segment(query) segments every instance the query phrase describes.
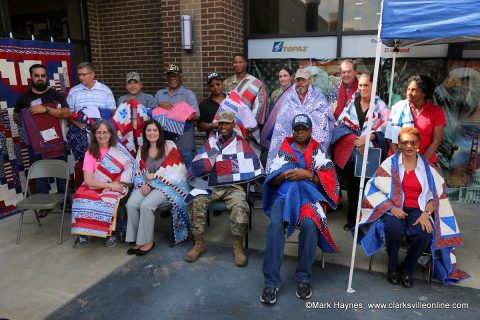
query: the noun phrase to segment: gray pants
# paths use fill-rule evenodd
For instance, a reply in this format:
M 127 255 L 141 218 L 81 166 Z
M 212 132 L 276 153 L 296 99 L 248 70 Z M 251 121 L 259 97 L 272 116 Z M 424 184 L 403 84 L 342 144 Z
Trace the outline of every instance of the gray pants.
M 137 245 L 142 245 L 153 241 L 154 235 L 154 226 L 155 218 L 154 214 L 159 205 L 168 200 L 161 191 L 152 188 L 150 192 L 147 196 L 144 196 L 140 188 L 133 191 L 126 205 L 128 218 L 127 225 L 126 242 L 136 242 Z

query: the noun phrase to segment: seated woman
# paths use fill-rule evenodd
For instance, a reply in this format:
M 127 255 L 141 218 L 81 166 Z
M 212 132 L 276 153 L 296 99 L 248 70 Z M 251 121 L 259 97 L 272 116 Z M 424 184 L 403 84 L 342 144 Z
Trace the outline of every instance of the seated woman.
M 108 247 L 117 244 L 121 231 L 121 217 L 117 216 L 117 211 L 120 200 L 128 194 L 127 184 L 133 183 L 133 173 L 136 167 L 135 160 L 125 148 L 117 143 L 117 138 L 112 126 L 105 120 L 97 120 L 91 130 L 89 146 L 84 158 L 83 166 L 84 182 L 77 190 L 73 198 L 72 209 L 72 234 L 79 235 L 78 239 L 81 245 L 88 245 L 90 241 L 89 236 L 107 238 L 104 245 Z
M 294 117 L 291 128 L 293 136 L 285 138 L 272 164 L 264 185 L 263 204 L 265 212 L 270 218 L 270 223 L 267 229 L 263 267 L 264 279 L 264 287 L 260 300 L 266 304 L 274 304 L 281 281 L 280 273 L 285 243 L 285 236 L 290 237 L 298 225 L 300 229 L 298 255 L 298 266 L 295 274 L 297 282 L 297 297 L 301 299 L 309 299 L 312 294 L 311 284 L 312 272 L 312 266 L 315 260 L 317 246 L 321 247 L 322 251 L 332 253 L 339 251 L 329 232 L 324 208 L 327 204 L 330 208 L 336 208 L 338 197 L 339 188 L 333 163 L 326 158 L 319 144 L 312 136 L 312 122 L 308 115 L 300 114 Z
M 158 206 L 165 202 L 169 202 L 172 206 L 173 225 L 176 244 L 187 238 L 189 225 L 187 206 L 184 199 L 190 191 L 187 180 L 187 171 L 181 155 L 173 142 L 164 139 L 163 130 L 158 122 L 152 119 L 145 123 L 142 134 L 143 144 L 137 155 L 138 169 L 134 179 L 134 189 L 126 205 L 128 215 L 126 241 L 137 243 L 126 253 L 132 255 L 143 256 L 153 249 L 155 212 Z
M 386 159 L 366 185 L 362 207 L 362 212 L 359 227 L 372 223 L 366 235 L 359 236 L 360 241 L 368 257 L 385 246 L 381 238 L 385 236 L 388 258 L 388 269 L 387 280 L 393 284 L 401 283 L 403 287 L 410 288 L 413 283 L 413 276 L 418 258 L 427 250 L 431 251 L 434 263 L 433 269 L 436 277 L 444 284 L 451 283 L 467 278 L 468 274 L 455 268 L 455 262 L 453 252 L 455 246 L 464 244 L 453 212 L 445 191 L 445 182 L 439 174 L 417 150 L 420 138 L 420 132 L 415 128 L 401 128 L 398 137 L 399 152 Z M 403 267 L 399 269 L 398 254 L 401 239 L 405 236 L 409 245 Z
M 333 160 L 339 168 L 346 184 L 348 205 L 347 212 L 347 222 L 344 226 L 344 230 L 349 231 L 355 227 L 360 183 L 360 178 L 354 176 L 355 163 L 355 159 L 358 152 L 363 153 L 366 141 L 373 147 L 379 147 L 385 149 L 385 158 L 388 144 L 384 138 L 384 133 L 388 116 L 388 109 L 385 104 L 379 97 L 375 97 L 373 115 L 372 131 L 367 140 L 366 134 L 368 122 L 367 114 L 369 109 L 371 97 L 372 85 L 372 75 L 368 73 L 364 73 L 358 77 L 358 90 L 353 96 L 343 111 L 339 116 L 332 134 L 333 156 Z

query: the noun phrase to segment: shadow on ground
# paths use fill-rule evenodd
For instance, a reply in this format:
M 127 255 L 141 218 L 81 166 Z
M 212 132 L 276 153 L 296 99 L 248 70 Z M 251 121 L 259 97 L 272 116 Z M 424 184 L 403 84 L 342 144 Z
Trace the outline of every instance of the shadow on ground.
M 317 263 L 314 267 L 312 299 L 305 301 L 295 297 L 296 285 L 294 275 L 297 258 L 285 257 L 282 269 L 283 283 L 279 292 L 277 305 L 267 306 L 260 303 L 259 298 L 263 285 L 263 275 L 261 271 L 263 256 L 261 251 L 249 250 L 249 263 L 244 269 L 234 266 L 231 248 L 209 245 L 209 252 L 192 265 L 183 261 L 183 255 L 192 243 L 184 243 L 171 250 L 163 239 L 149 255 L 132 259 L 115 270 L 104 279 L 91 287 L 48 316 L 47 319 L 220 319 L 300 319 L 304 317 L 319 317 L 349 319 L 449 319 L 475 319 L 478 315 L 480 303 L 480 290 L 456 286 L 444 287 L 437 283 L 430 284 L 417 278 L 413 288 L 407 289 L 389 284 L 384 274 L 355 270 L 353 285 L 355 293 L 346 293 L 349 271 L 347 267 L 327 263 L 323 271 Z M 452 309 L 452 303 L 463 303 L 462 309 Z M 368 305 L 373 303 L 386 303 L 387 307 Z M 450 304 L 450 309 L 442 308 L 441 304 Z

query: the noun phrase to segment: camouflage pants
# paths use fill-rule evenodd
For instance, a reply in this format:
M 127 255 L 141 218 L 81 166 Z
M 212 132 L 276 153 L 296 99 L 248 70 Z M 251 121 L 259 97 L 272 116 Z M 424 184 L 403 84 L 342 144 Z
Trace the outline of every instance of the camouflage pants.
M 220 186 L 213 189 L 213 194 L 207 197 L 204 196 L 196 198 L 189 206 L 189 211 L 192 235 L 199 235 L 205 233 L 206 223 L 206 217 L 209 204 L 220 200 L 224 201 L 227 207 L 230 211 L 230 223 L 232 236 L 246 236 L 248 229 L 248 221 L 249 207 L 246 199 L 246 195 L 243 186 L 239 185 L 229 185 L 227 186 Z

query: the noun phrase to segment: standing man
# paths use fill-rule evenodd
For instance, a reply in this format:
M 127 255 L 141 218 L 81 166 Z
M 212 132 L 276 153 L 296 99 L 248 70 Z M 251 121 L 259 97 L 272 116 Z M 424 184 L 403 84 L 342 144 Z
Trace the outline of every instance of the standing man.
M 334 116 L 336 120 L 347 105 L 349 101 L 357 90 L 358 86 L 357 73 L 357 66 L 355 62 L 350 59 L 345 59 L 340 65 L 341 83 L 339 87 L 335 87 L 327 94 L 327 98 L 328 102 L 332 105 L 332 109 L 334 109 Z
M 95 67 L 89 62 L 83 62 L 77 65 L 77 73 L 80 83 L 71 89 L 67 97 L 67 101 L 71 112 L 77 112 L 81 110 L 88 118 L 97 119 L 102 117 L 99 109 L 103 108 L 115 110 L 116 108 L 114 97 L 110 88 L 95 79 Z M 71 119 L 71 122 L 76 126 L 85 129 L 86 125 Z
M 128 72 L 126 78 L 126 89 L 128 94 L 121 96 L 117 101 L 117 106 L 123 103 L 127 100 L 136 100 L 140 104 L 148 108 L 152 109 L 156 107 L 155 99 L 152 95 L 142 92 L 142 88 L 143 86 L 139 72 Z
M 68 119 L 70 116 L 70 111 L 67 102 L 62 94 L 47 85 L 47 68 L 41 64 L 34 64 L 29 69 L 30 77 L 32 80 L 32 85 L 28 90 L 18 97 L 14 109 L 13 118 L 16 124 L 21 126 L 21 118 L 20 111 L 26 107 L 31 115 L 37 114 L 46 113 L 52 117 L 60 119 Z M 47 179 L 37 179 L 36 185 L 38 193 L 48 193 L 49 189 Z M 65 179 L 57 179 L 57 188 L 59 192 L 63 192 L 66 186 Z M 49 210 L 40 210 L 38 217 L 43 218 L 48 214 Z M 33 155 L 33 162 L 42 159 L 42 155 Z M 66 161 L 66 155 L 60 157 L 54 158 Z
M 329 157 L 329 150 L 334 120 L 332 112 L 329 104 L 322 93 L 314 89 L 311 84 L 311 73 L 305 69 L 298 69 L 295 75 L 295 84 L 284 93 L 284 97 L 277 115 L 268 154 L 267 165 L 267 171 L 270 167 L 279 150 L 281 145 L 286 137 L 291 135 L 292 130 L 291 125 L 293 118 L 299 114 L 307 114 L 313 123 L 313 129 L 312 136 L 320 145 L 321 150 Z
M 218 128 L 218 122 L 213 123 L 214 117 L 219 107 L 222 102 L 226 97 L 224 84 L 223 79 L 219 74 L 214 72 L 209 74 L 207 78 L 207 82 L 208 88 L 210 92 L 210 96 L 206 99 L 201 102 L 199 106 L 200 113 L 200 117 L 198 125 L 198 129 L 202 132 L 206 132 L 206 136 L 208 137 L 212 129 Z
M 248 63 L 246 57 L 242 54 L 235 54 L 233 62 L 233 67 L 235 74 L 228 78 L 224 81 L 225 87 L 225 93 L 228 94 L 231 90 L 236 89 L 247 105 L 252 111 L 259 125 L 263 125 L 265 121 L 268 101 L 263 83 L 255 77 L 247 73 L 247 69 Z
M 89 127 L 95 120 L 101 118 L 101 114 L 100 109 L 116 109 L 115 100 L 111 90 L 105 85 L 95 79 L 95 67 L 89 62 L 83 62 L 77 65 L 77 73 L 80 83 L 71 89 L 67 97 L 67 101 L 70 108 L 71 114 L 69 130 L 67 137 L 71 149 L 74 156 L 77 161 L 75 168 L 75 184 L 78 188 L 83 181 L 83 157 L 87 150 L 89 142 L 89 137 L 88 133 Z
M 167 69 L 166 73 L 167 87 L 158 91 L 155 96 L 155 102 L 158 106 L 168 110 L 172 108 L 172 104 L 180 102 L 185 102 L 192 107 L 196 111 L 195 115 L 185 123 L 184 133 L 181 135 L 177 135 L 165 132 L 165 138 L 174 141 L 182 156 L 184 162 L 188 169 L 193 159 L 195 151 L 195 145 L 193 121 L 197 121 L 200 115 L 197 101 L 194 93 L 182 85 L 183 79 L 182 68 L 171 63 Z

